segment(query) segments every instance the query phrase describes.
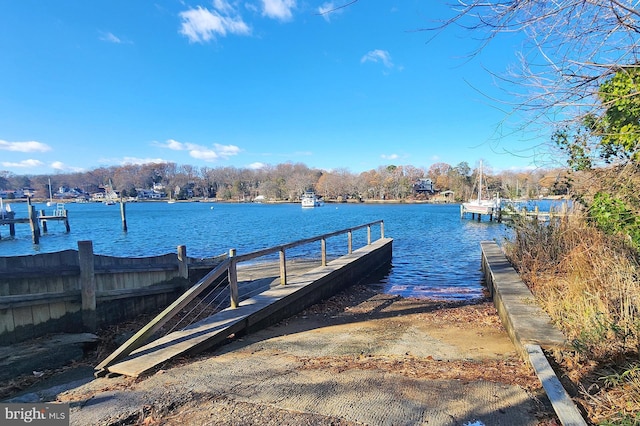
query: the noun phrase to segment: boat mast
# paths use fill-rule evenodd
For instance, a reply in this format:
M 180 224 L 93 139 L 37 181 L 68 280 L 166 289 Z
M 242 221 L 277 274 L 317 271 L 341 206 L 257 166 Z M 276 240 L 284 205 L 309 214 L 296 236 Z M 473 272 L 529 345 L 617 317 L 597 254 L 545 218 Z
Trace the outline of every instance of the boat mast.
M 483 164 L 481 159 L 480 161 L 479 174 L 479 178 L 478 197 L 478 202 L 482 201 L 481 200 L 482 187 L 483 183 L 482 184 L 483 172 Z
M 51 206 L 53 204 L 52 201 L 52 191 L 51 182 L 50 178 L 48 178 L 49 196 L 49 203 L 48 201 L 47 206 Z

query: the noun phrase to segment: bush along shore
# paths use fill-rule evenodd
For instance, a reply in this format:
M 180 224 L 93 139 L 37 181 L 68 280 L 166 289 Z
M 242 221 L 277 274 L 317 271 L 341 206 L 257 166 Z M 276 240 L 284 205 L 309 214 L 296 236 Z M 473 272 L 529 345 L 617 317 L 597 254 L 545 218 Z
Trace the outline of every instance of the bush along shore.
M 590 221 L 588 215 L 576 212 L 569 217 L 548 222 L 522 221 L 514 224 L 514 237 L 505 246 L 506 254 L 543 307 L 572 343 L 573 351 L 552 354 L 559 374 L 565 381 L 565 385 L 594 424 L 611 424 L 631 425 L 640 424 L 640 360 L 638 350 L 640 342 L 640 269 L 638 249 L 626 235 L 605 233 Z

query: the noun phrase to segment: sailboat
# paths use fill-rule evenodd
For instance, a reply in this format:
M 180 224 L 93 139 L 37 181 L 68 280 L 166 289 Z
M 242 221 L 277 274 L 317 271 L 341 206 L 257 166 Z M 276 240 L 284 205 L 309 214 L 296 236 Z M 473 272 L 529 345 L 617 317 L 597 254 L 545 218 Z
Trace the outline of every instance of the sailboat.
M 113 190 L 113 186 L 110 178 L 109 180 L 109 184 L 105 186 L 105 196 L 103 203 L 106 205 L 115 205 L 117 198 L 117 193 Z
M 487 199 L 483 198 L 482 190 L 483 186 L 483 166 L 482 161 L 480 161 L 479 174 L 477 198 L 469 201 L 462 204 L 464 212 L 479 214 L 487 214 L 492 215 L 499 212 L 501 202 L 496 193 L 496 197 Z
M 47 202 L 47 206 L 50 207 L 53 205 L 52 192 L 51 181 L 49 177 L 48 181 L 49 193 L 49 201 Z

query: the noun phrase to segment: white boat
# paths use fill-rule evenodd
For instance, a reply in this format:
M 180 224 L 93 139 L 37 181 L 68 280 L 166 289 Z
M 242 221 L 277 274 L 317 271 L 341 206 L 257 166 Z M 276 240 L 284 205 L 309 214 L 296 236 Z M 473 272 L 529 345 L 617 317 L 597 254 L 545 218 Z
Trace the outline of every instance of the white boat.
M 304 208 L 308 208 L 319 207 L 323 205 L 323 201 L 312 191 L 307 191 L 302 195 L 301 200 L 301 206 Z
M 109 184 L 105 186 L 105 190 L 104 199 L 103 203 L 106 205 L 115 205 L 118 198 L 118 194 L 114 191 L 111 179 L 109 179 Z
M 3 202 L 2 198 L 0 196 L 0 219 L 4 220 L 5 219 L 14 219 L 16 213 L 12 211 L 10 205 L 8 204 L 4 205 Z
M 491 198 L 489 199 L 483 198 L 482 192 L 483 184 L 483 169 L 482 162 L 481 160 L 479 169 L 478 192 L 477 199 L 473 199 L 462 204 L 462 214 L 466 213 L 479 214 L 479 215 L 486 214 L 491 215 L 496 214 L 499 212 L 501 205 L 501 201 L 497 194 L 495 198 Z

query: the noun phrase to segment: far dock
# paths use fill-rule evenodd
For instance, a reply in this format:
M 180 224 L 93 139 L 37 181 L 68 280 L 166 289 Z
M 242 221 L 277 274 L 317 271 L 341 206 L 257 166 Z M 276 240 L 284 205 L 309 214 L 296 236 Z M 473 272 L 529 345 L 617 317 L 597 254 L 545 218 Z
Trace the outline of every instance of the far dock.
M 41 232 L 48 232 L 47 221 L 62 221 L 65 226 L 66 232 L 70 232 L 70 228 L 68 216 L 68 212 L 64 207 L 64 203 L 58 203 L 52 215 L 47 215 L 44 210 L 40 210 L 40 214 L 36 215 L 35 207 L 31 203 L 30 198 L 28 201 L 28 218 L 17 218 L 14 216 L 0 216 L 0 226 L 5 225 L 9 225 L 9 232 L 10 236 L 15 237 L 16 233 L 16 224 L 29 224 L 31 228 L 32 238 L 34 244 L 39 244 L 39 239 L 41 235 Z
M 550 208 L 548 211 L 543 211 L 537 206 L 530 210 L 525 207 L 519 207 L 504 201 L 493 205 L 484 205 L 480 203 L 464 203 L 460 205 L 460 214 L 463 219 L 467 214 L 471 214 L 471 218 L 481 222 L 483 215 L 488 216 L 490 221 L 494 221 L 501 222 L 507 220 L 513 220 L 516 218 L 525 218 L 531 220 L 548 221 L 555 218 L 563 218 L 569 216 L 567 202 L 562 203 L 559 209 Z

